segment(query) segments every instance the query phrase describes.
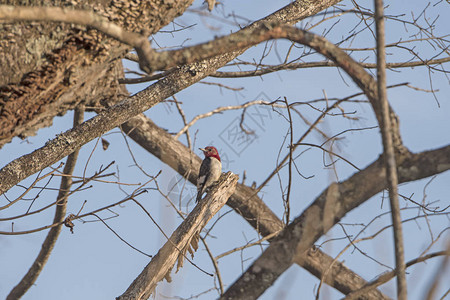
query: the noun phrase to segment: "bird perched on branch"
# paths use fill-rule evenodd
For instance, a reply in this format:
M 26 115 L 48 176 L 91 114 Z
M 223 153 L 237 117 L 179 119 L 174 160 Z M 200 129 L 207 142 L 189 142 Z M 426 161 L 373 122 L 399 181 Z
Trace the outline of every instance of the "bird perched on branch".
M 196 201 L 197 202 L 200 200 L 204 192 L 216 182 L 219 178 L 222 172 L 222 166 L 221 162 L 220 157 L 216 148 L 212 146 L 210 146 L 203 148 L 198 148 L 204 152 L 205 157 L 202 163 L 199 171 L 199 175 L 197 181 L 197 192 L 198 190 Z

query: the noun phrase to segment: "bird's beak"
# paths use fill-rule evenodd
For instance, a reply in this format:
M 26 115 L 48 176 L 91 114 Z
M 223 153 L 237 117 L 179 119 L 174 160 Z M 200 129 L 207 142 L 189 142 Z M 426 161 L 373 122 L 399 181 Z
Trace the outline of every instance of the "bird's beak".
M 207 150 L 203 148 L 199 148 L 201 151 L 206 152 Z

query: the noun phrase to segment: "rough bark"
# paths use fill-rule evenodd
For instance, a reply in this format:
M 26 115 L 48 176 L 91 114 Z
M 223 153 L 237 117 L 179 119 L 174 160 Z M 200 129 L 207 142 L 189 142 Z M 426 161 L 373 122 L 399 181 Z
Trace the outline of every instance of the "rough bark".
M 52 121 L 55 116 L 64 114 L 67 110 L 72 109 L 82 102 L 89 109 L 101 107 L 105 99 L 117 101 L 127 91 L 116 82 L 123 74 L 120 59 L 130 50 L 129 46 L 123 45 L 94 30 L 87 30 L 83 27 L 56 23 L 27 23 L 22 22 L 11 24 L 0 24 L 0 63 L 2 70 L 0 77 L 0 147 L 9 142 L 16 136 L 23 138 L 35 134 L 37 129 L 51 125 Z M 148 34 L 157 32 L 160 28 L 169 23 L 177 16 L 183 13 L 193 0 L 175 1 L 166 1 L 156 0 L 137 2 L 125 0 L 99 1 L 80 1 L 74 6 L 55 0 L 50 5 L 93 10 L 118 25 L 129 31 L 139 32 L 144 28 Z M 48 1 L 33 1 L 33 6 L 48 5 Z M 4 4 L 21 5 L 22 1 L 11 1 Z
M 222 175 L 217 184 L 205 198 L 201 200 L 182 223 L 178 227 L 173 233 L 169 239 L 153 258 L 150 262 L 128 288 L 125 293 L 115 299 L 121 300 L 132 299 L 148 299 L 156 287 L 157 283 L 161 281 L 165 278 L 170 282 L 170 274 L 175 263 L 177 262 L 177 270 L 182 267 L 187 250 L 193 256 L 194 252 L 198 249 L 199 234 L 207 223 L 225 204 L 230 196 L 234 192 L 238 177 L 229 171 L 227 174 Z

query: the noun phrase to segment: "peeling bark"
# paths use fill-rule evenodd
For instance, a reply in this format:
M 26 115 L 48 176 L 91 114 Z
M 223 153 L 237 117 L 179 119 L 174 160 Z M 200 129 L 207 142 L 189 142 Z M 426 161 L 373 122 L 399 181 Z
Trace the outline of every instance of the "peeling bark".
M 0 147 L 9 142 L 15 137 L 25 138 L 35 134 L 37 129 L 50 126 L 55 116 L 64 114 L 83 102 L 88 110 L 101 106 L 105 98 L 116 103 L 127 91 L 116 81 L 123 76 L 120 59 L 130 50 L 129 46 L 123 45 L 94 30 L 87 30 L 80 26 L 67 25 L 55 23 L 29 23 L 21 22 L 13 24 L 0 24 L 0 63 L 2 70 L 0 77 Z M 148 34 L 154 33 L 185 11 L 192 1 L 165 1 L 159 0 L 145 1 L 137 3 L 125 0 L 115 0 L 111 1 L 81 1 L 71 7 L 92 10 L 127 30 L 140 32 L 144 28 Z M 43 1 L 34 1 L 32 5 L 48 5 Z M 10 5 L 21 5 L 21 1 L 10 1 Z M 51 4 L 56 6 L 64 4 L 56 0 Z

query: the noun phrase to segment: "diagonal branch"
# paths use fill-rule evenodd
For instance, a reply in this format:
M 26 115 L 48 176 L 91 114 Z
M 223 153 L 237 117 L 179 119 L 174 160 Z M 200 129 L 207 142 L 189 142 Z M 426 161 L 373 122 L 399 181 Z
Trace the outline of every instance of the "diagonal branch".
M 13 288 L 7 297 L 8 300 L 21 298 L 35 282 L 48 260 L 61 231 L 62 224 L 51 228 L 48 233 L 46 238 L 43 243 L 40 251 L 37 257 L 28 271 L 18 284 Z M 61 179 L 60 189 L 57 197 L 56 208 L 53 223 L 59 223 L 63 221 L 66 213 L 67 199 L 70 193 L 70 189 L 72 185 L 72 176 L 63 176 Z M 68 156 L 66 164 L 63 171 L 63 174 L 68 175 L 72 175 L 78 156 L 78 151 L 75 151 Z M 84 111 L 82 107 L 80 107 L 75 110 L 73 125 L 76 126 L 82 123 L 84 119 Z
M 175 263 L 178 261 L 177 270 L 182 266 L 184 257 L 188 250 L 193 256 L 193 252 L 197 250 L 199 237 L 201 231 L 207 223 L 225 204 L 230 196 L 234 191 L 238 180 L 238 176 L 230 172 L 220 178 L 218 183 L 207 196 L 206 198 L 199 202 L 186 219 L 179 225 L 170 238 L 133 282 L 123 295 L 115 298 L 119 300 L 132 299 L 148 299 L 156 287 L 157 283 L 166 278 L 170 278 L 170 274 Z
M 386 176 L 383 157 L 379 157 L 375 162 L 343 182 L 331 184 L 307 209 L 290 224 L 285 229 L 226 292 L 221 299 L 242 299 L 257 298 L 299 257 L 304 256 L 305 251 L 311 247 L 315 241 L 328 231 L 332 226 L 338 222 L 350 211 L 363 203 L 378 193 L 387 188 Z M 450 169 L 450 145 L 438 149 L 414 154 L 406 154 L 397 160 L 397 169 L 400 183 L 412 181 L 428 177 Z
M 139 144 L 192 182 L 196 184 L 197 174 L 194 170 L 198 170 L 201 160 L 182 144 L 176 141 L 166 132 L 158 127 L 147 118 L 141 114 L 121 126 L 127 134 Z M 238 185 L 236 192 L 227 203 L 240 214 L 262 235 L 266 236 L 278 231 L 283 228 L 283 224 L 271 210 L 257 196 L 254 190 L 243 185 Z M 264 22 L 277 20 L 281 22 L 291 23 L 313 14 L 340 1 L 322 1 L 314 5 L 301 1 L 296 1 L 260 21 L 254 23 L 249 27 L 254 27 Z M 366 281 L 338 262 L 333 265 L 332 276 L 325 277 L 325 282 L 346 294 L 364 285 Z M 323 273 L 334 260 L 323 252 L 310 249 L 306 260 L 299 255 L 296 262 L 321 279 Z M 216 58 L 226 63 L 238 56 L 242 52 L 234 52 L 227 55 L 223 55 Z M 379 291 L 373 290 L 365 296 L 370 299 L 386 298 Z
M 274 20 L 255 23 L 254 25 L 224 37 L 216 39 L 210 42 L 178 50 L 155 53 L 152 57 L 152 67 L 158 69 L 164 70 L 175 66 L 181 64 L 189 63 L 223 53 L 225 51 L 232 51 L 244 49 L 268 40 L 275 39 L 287 39 L 308 46 L 332 61 L 339 67 L 345 71 L 367 96 L 371 104 L 378 122 L 382 123 L 382 116 L 380 104 L 378 99 L 377 82 L 360 64 L 355 61 L 346 53 L 338 47 L 323 37 L 301 29 L 286 25 L 280 25 L 279 21 Z M 393 123 L 392 132 L 393 136 L 394 146 L 398 152 L 407 151 L 402 144 L 395 115 L 389 106 L 389 113 Z

